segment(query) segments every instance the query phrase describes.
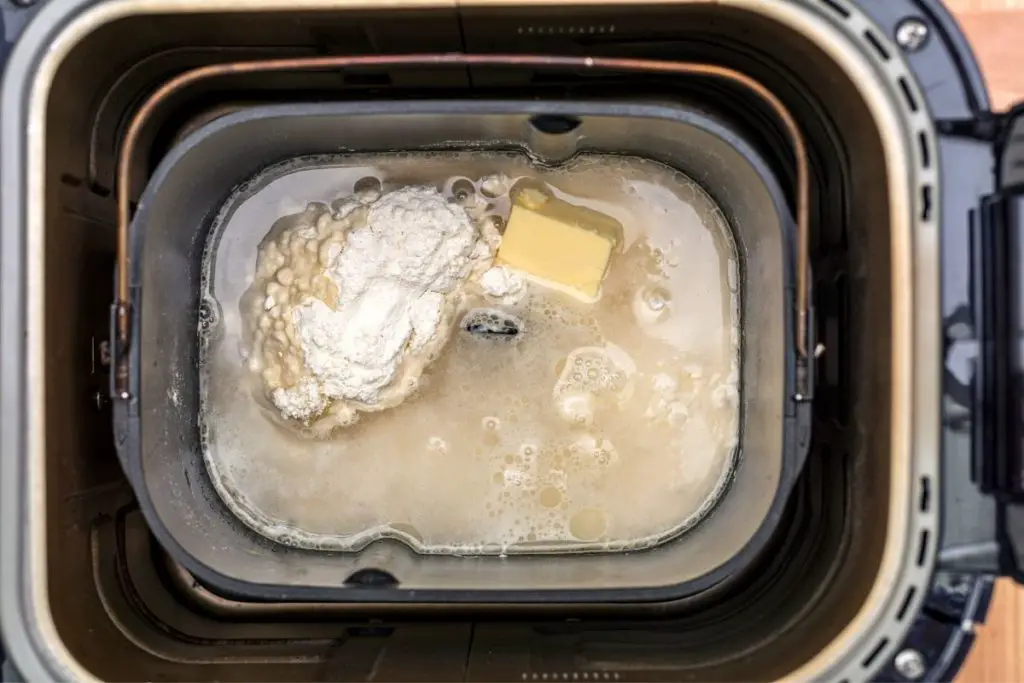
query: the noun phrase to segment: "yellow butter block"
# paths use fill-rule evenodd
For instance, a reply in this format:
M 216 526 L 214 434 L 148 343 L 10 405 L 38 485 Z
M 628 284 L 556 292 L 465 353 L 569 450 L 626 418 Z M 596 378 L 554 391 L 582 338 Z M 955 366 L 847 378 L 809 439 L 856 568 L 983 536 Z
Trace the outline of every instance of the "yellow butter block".
M 554 285 L 566 288 L 588 300 L 597 298 L 613 252 L 617 246 L 613 236 L 595 226 L 589 226 L 578 218 L 592 212 L 553 198 L 541 203 L 518 202 L 513 203 L 506 229 L 496 256 L 497 262 Z

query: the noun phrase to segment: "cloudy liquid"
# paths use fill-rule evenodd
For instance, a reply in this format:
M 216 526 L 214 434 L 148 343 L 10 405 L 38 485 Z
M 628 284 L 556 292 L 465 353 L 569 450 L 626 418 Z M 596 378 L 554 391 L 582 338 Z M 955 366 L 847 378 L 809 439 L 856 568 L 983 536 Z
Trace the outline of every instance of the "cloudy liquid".
M 691 179 L 655 162 L 620 157 L 584 156 L 556 169 L 538 169 L 522 155 L 462 153 L 309 159 L 272 170 L 235 194 L 219 220 L 207 250 L 203 285 L 215 322 L 201 326 L 201 421 L 205 460 L 218 493 L 238 516 L 259 533 L 291 546 L 355 551 L 381 536 L 401 539 L 420 552 L 479 554 L 621 550 L 655 545 L 689 529 L 705 515 L 724 490 L 736 461 L 739 426 L 739 299 L 736 251 L 721 210 Z M 461 187 L 494 173 L 534 179 L 565 200 L 606 213 L 624 225 L 623 247 L 613 258 L 598 301 L 592 305 L 532 283 L 523 302 L 501 308 L 522 323 L 517 336 L 484 337 L 457 328 L 438 360 L 426 369 L 417 393 L 395 408 L 362 415 L 359 423 L 314 440 L 283 423 L 262 397 L 259 377 L 246 368 L 249 322 L 242 319 L 240 300 L 252 281 L 258 247 L 273 225 L 292 220 L 312 201 L 329 203 L 350 194 L 360 179 L 378 177 L 386 190 L 411 184 Z M 507 198 L 483 196 L 499 214 L 507 209 Z

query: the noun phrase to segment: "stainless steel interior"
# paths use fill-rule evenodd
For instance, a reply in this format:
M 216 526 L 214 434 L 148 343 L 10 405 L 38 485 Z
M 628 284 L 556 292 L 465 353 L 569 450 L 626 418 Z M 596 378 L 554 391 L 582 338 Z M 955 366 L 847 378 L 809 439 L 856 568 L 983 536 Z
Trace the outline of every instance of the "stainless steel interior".
M 885 653 L 922 596 L 912 584 L 930 571 L 935 516 L 925 492 L 937 490 L 937 244 L 929 234 L 938 200 L 934 169 L 917 159 L 917 130 L 925 146 L 931 138 L 926 113 L 900 100 L 899 77 L 911 99 L 920 93 L 896 60 L 879 69 L 836 11 L 778 0 L 726 0 L 623 7 L 598 2 L 512 6 L 501 1 L 374 10 L 375 3 L 308 0 L 128 0 L 100 5 L 59 29 L 33 75 L 25 214 L 28 258 L 25 478 L 26 505 L 23 612 L 43 670 L 89 680 L 520 680 L 542 674 L 575 680 L 708 680 L 839 677 Z M 166 77 L 196 64 L 272 54 L 359 53 L 451 50 L 622 55 L 714 61 L 745 71 L 768 85 L 794 111 L 809 142 L 815 179 L 812 256 L 826 353 L 820 362 L 813 450 L 778 537 L 764 562 L 730 584 L 682 603 L 638 608 L 628 628 L 602 618 L 601 606 L 523 617 L 461 609 L 435 624 L 440 606 L 399 614 L 381 606 L 271 605 L 246 603 L 214 595 L 168 564 L 142 525 L 112 445 L 105 362 L 114 247 L 113 181 L 118 143 L 132 108 Z M 165 106 L 146 134 L 133 185 L 140 188 L 173 139 L 196 121 L 240 102 L 514 93 L 663 98 L 677 92 L 719 98 L 729 106 L 757 110 L 733 92 L 702 84 L 506 71 L 441 69 L 426 71 L 296 74 L 231 78 L 186 92 Z M 764 151 L 778 153 L 781 178 L 793 178 L 778 139 L 769 129 L 760 137 Z M 72 3 L 43 7 L 40 19 L 66 12 Z

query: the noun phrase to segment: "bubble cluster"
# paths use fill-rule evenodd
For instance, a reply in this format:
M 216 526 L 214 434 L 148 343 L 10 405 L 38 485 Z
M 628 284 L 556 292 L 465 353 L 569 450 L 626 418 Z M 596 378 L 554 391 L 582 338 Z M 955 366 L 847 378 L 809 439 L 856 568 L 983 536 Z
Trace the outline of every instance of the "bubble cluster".
M 610 344 L 605 347 L 584 347 L 573 350 L 565 360 L 553 392 L 556 409 L 561 417 L 574 426 L 585 426 L 593 422 L 597 401 L 611 402 L 618 406 L 628 400 L 631 394 L 636 367 L 631 358 L 619 348 Z
M 514 316 L 502 310 L 489 308 L 478 308 L 467 312 L 462 321 L 462 326 L 467 332 L 483 337 L 511 337 L 519 334 L 523 329 L 523 322 Z
M 555 397 L 555 403 L 559 414 L 565 421 L 574 426 L 587 427 L 593 425 L 595 414 L 595 398 L 593 394 L 587 393 L 564 393 Z

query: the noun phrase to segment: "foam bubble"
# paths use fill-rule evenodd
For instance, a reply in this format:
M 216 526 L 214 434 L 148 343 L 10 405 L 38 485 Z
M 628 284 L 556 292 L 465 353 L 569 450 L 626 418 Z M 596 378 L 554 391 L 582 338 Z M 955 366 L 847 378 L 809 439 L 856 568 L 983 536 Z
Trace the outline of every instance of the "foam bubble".
M 606 533 L 608 526 L 607 516 L 604 510 L 595 508 L 585 508 L 574 513 L 569 520 L 569 530 L 572 536 L 579 540 L 588 541 L 598 540 Z
M 645 287 L 636 293 L 633 299 L 633 311 L 638 322 L 643 325 L 651 325 L 665 320 L 669 315 L 671 308 L 671 294 L 666 288 L 659 285 Z
M 546 486 L 539 492 L 538 499 L 541 505 L 546 508 L 555 508 L 562 502 L 562 494 L 556 486 Z
M 629 355 L 615 346 L 610 344 L 605 347 L 583 347 L 573 350 L 566 359 L 563 370 L 554 388 L 554 395 L 557 401 L 566 396 L 577 396 L 608 397 L 619 403 L 626 401 L 632 393 L 632 378 L 636 371 L 636 367 Z
M 582 427 L 593 426 L 595 413 L 595 404 L 593 395 L 584 393 L 568 393 L 556 397 L 556 404 L 560 417 L 571 425 Z

